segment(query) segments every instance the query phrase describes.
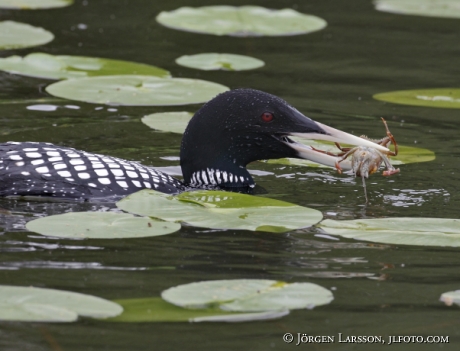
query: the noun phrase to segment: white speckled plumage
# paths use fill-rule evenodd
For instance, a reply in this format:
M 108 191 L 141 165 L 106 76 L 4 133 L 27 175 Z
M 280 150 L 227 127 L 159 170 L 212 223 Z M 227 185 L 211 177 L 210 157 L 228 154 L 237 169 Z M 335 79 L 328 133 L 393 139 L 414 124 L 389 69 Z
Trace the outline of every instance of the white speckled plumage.
M 18 142 L 0 143 L 0 196 L 23 195 L 34 195 L 77 198 L 84 199 L 92 197 L 119 196 L 121 197 L 144 188 L 154 189 L 168 193 L 176 193 L 185 189 L 184 185 L 179 181 L 153 168 L 144 166 L 138 163 L 119 159 L 115 157 L 99 155 L 46 143 Z

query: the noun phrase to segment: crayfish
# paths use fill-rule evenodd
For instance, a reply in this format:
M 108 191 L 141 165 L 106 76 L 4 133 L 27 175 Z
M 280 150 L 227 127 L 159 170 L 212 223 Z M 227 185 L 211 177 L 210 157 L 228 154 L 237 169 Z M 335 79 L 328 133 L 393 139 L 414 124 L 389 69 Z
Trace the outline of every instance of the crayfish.
M 329 155 L 341 158 L 335 162 L 335 167 L 339 173 L 343 173 L 339 163 L 351 156 L 351 167 L 352 171 L 356 177 L 361 177 L 362 179 L 365 194 L 366 204 L 368 201 L 365 180 L 370 175 L 378 171 L 382 163 L 386 166 L 386 170 L 381 173 L 385 176 L 389 176 L 400 172 L 400 170 L 393 167 L 390 162 L 388 156 L 396 156 L 398 153 L 398 146 L 392 134 L 389 130 L 388 126 L 384 118 L 381 118 L 385 126 L 387 135 L 383 138 L 379 140 L 374 140 L 370 139 L 365 136 L 360 137 L 371 141 L 379 145 L 386 147 L 391 143 L 394 145 L 394 151 L 383 152 L 371 147 L 361 146 L 350 148 L 341 147 L 339 143 L 334 143 L 341 152 L 336 154 L 315 149 L 317 151 L 325 153 Z

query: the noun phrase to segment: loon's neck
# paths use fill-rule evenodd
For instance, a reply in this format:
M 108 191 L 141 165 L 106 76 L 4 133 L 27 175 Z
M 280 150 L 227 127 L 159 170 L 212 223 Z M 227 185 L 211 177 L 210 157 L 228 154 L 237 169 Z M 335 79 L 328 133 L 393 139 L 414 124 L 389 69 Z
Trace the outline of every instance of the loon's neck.
M 233 164 L 233 167 L 228 164 L 224 167 L 217 165 L 204 168 L 191 172 L 190 174 L 184 173 L 184 183 L 193 187 L 207 187 L 230 188 L 239 188 L 246 187 L 253 188 L 255 185 L 253 179 L 245 167 Z
M 189 128 L 186 131 L 182 140 L 180 160 L 185 184 L 194 187 L 204 187 L 235 188 L 254 187 L 254 181 L 246 168 L 247 164 L 258 159 L 253 157 L 253 153 L 247 149 L 246 144 L 247 140 L 243 132 L 236 134 L 224 126 L 219 127 L 206 125 L 198 126 L 200 119 L 192 124 L 193 129 Z M 199 117 L 200 112 L 196 113 Z

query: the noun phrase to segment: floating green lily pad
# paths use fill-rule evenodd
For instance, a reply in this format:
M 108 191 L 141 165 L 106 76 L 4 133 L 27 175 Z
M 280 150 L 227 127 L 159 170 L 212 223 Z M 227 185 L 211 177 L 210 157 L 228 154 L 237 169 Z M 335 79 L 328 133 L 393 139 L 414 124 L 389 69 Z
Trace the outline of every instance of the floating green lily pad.
M 0 0 L 0 8 L 9 9 L 39 9 L 56 8 L 70 6 L 75 1 L 71 0 Z
M 376 0 L 374 2 L 376 10 L 386 12 L 408 15 L 413 15 L 435 17 L 460 18 L 460 5 L 458 0 Z
M 310 161 L 302 159 L 292 158 L 283 158 L 279 159 L 273 159 L 261 161 L 271 164 L 274 164 L 290 166 L 300 166 L 318 168 L 334 168 L 332 167 L 320 164 Z
M 428 107 L 460 109 L 460 88 L 438 88 L 435 89 L 406 90 L 375 94 L 373 97 L 374 99 L 397 104 Z
M 254 36 L 286 36 L 304 34 L 320 30 L 324 28 L 327 24 L 325 20 L 315 16 L 303 14 L 291 9 L 274 10 L 256 6 L 243 6 L 239 7 L 229 6 L 207 6 L 198 8 L 184 7 L 168 12 L 161 12 L 156 19 L 159 23 L 167 27 L 190 32 L 219 35 L 226 35 L 243 37 Z
M 451 306 L 451 305 L 455 304 L 460 306 L 460 290 L 455 290 L 457 291 L 452 291 L 441 294 L 440 301 L 444 302 L 447 306 Z
M 199 227 L 223 229 L 234 229 L 273 232 L 285 232 L 310 226 L 318 222 L 323 218 L 320 211 L 277 200 L 243 194 L 220 191 L 199 191 L 185 192 L 178 195 L 169 195 L 152 190 L 143 190 L 126 197 L 117 203 L 117 207 L 125 211 L 141 215 L 149 216 L 172 222 L 184 222 L 190 225 Z
M 159 297 L 145 298 L 117 300 L 115 302 L 119 304 L 123 307 L 123 313 L 117 317 L 109 319 L 109 321 L 118 322 L 244 322 L 256 320 L 267 320 L 280 318 L 290 313 L 287 311 L 271 311 L 255 313 L 231 313 L 214 308 L 200 309 L 188 309 L 176 306 L 165 301 Z
M 182 56 L 176 59 L 176 63 L 182 66 L 203 70 L 219 70 L 236 71 L 256 69 L 262 67 L 265 63 L 261 60 L 252 57 L 234 54 L 218 53 L 202 53 L 204 54 L 188 55 Z
M 34 77 L 49 79 L 59 79 L 78 78 L 94 76 L 121 75 L 132 75 L 134 74 L 155 76 L 165 78 L 170 76 L 170 72 L 154 66 L 126 61 L 78 56 L 68 56 L 62 55 L 56 56 L 43 53 L 33 53 L 24 57 L 16 56 L 12 56 L 5 58 L 0 58 L 0 70 L 6 71 L 11 73 Z
M 334 168 L 324 165 L 320 164 L 307 160 L 303 159 L 291 158 L 282 158 L 280 159 L 275 159 L 265 160 L 264 162 L 271 164 L 276 164 L 294 166 L 302 166 L 318 168 Z M 289 138 L 297 142 L 325 151 L 337 153 L 341 151 L 333 144 L 327 142 L 323 142 L 314 140 L 308 140 L 300 138 L 292 137 Z
M 193 283 L 182 285 L 168 289 L 162 292 L 162 298 L 168 302 L 181 307 L 188 308 L 208 308 L 214 306 L 226 311 L 243 312 L 277 311 L 296 309 L 309 308 L 330 303 L 333 299 L 333 294 L 328 290 L 318 285 L 311 283 L 294 283 L 290 284 L 273 280 L 251 279 L 238 279 L 234 280 L 226 280 L 206 281 Z
M 393 156 L 389 158 L 392 165 L 397 165 L 415 163 L 434 161 L 436 157 L 434 152 L 428 149 L 421 148 L 409 146 L 398 145 L 399 152 L 397 156 Z
M 54 39 L 54 35 L 50 32 L 40 27 L 35 27 L 28 24 L 11 21 L 0 21 L 0 50 L 11 49 L 17 49 L 36 46 L 46 44 Z
M 73 292 L 31 287 L 24 287 L 0 285 L 0 320 L 15 321 L 46 322 L 73 322 L 80 316 L 96 318 L 104 318 L 113 317 L 119 315 L 123 310 L 121 306 L 113 302 L 97 297 Z
M 178 231 L 181 227 L 179 223 L 163 222 L 157 221 L 147 217 L 136 217 L 129 214 L 106 212 L 72 212 L 63 214 L 44 217 L 31 221 L 26 224 L 26 228 L 31 231 L 48 236 L 77 239 L 90 238 L 107 239 L 134 238 L 165 235 Z
M 45 90 L 52 95 L 67 99 L 93 103 L 112 105 L 141 106 L 162 106 L 196 104 L 206 102 L 221 93 L 230 89 L 219 84 L 202 80 L 174 78 L 161 78 L 149 76 L 135 75 L 114 75 L 116 76 L 93 77 L 61 81 L 50 85 Z
M 174 133 L 183 134 L 188 123 L 193 116 L 193 113 L 187 112 L 166 112 L 162 113 L 154 113 L 143 117 L 141 121 L 148 126 L 153 129 L 166 132 L 170 132 Z
M 327 233 L 353 239 L 391 244 L 433 246 L 441 246 L 460 247 L 460 219 L 436 218 L 419 218 L 397 217 L 395 218 L 383 218 L 369 219 L 347 220 L 334 220 L 328 219 L 321 222 L 318 227 L 322 229 Z

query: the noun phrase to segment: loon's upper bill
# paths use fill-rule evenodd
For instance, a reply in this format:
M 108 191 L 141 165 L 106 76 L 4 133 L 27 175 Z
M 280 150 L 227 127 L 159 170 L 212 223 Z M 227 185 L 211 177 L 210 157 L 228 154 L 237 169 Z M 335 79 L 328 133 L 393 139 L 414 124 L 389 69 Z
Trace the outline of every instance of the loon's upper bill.
M 389 151 L 385 147 L 311 120 L 280 98 L 264 92 L 250 89 L 237 89 L 220 94 L 202 107 L 191 120 L 184 134 L 181 145 L 181 166 L 184 178 L 183 182 L 153 168 L 134 162 L 45 143 L 25 142 L 11 142 L 0 144 L 0 196 L 45 196 L 87 199 L 94 197 L 121 196 L 146 188 L 150 188 L 167 193 L 178 193 L 190 187 L 216 187 L 224 189 L 252 188 L 255 183 L 245 167 L 249 163 L 257 160 L 290 157 L 305 159 L 331 166 L 335 164 L 337 158 L 317 151 L 309 146 L 293 141 L 290 137 L 299 137 L 307 139 L 325 140 L 347 144 L 372 147 L 382 151 Z M 347 164 L 343 161 L 342 167 L 347 169 Z

